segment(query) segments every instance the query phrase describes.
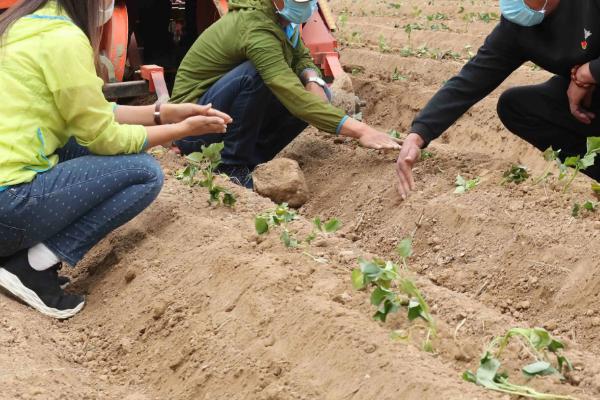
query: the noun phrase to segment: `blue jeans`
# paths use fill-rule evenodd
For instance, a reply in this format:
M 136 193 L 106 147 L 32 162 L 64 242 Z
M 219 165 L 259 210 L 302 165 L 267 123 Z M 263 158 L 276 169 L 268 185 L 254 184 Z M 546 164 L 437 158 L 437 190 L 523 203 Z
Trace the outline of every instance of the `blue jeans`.
M 38 174 L 32 182 L 14 186 L 0 193 L 0 257 L 5 257 L 42 242 L 63 261 L 75 266 L 92 247 L 111 232 L 137 215 L 155 200 L 163 185 L 163 175 L 159 164 L 148 154 L 112 156 L 94 156 L 72 139 L 66 146 L 58 151 L 60 162 L 48 172 Z
M 303 131 L 309 124 L 293 116 L 277 99 L 263 81 L 252 62 L 247 61 L 233 69 L 219 80 L 198 100 L 198 104 L 205 104 L 212 103 L 213 107 L 230 115 L 233 119 L 233 123 L 229 126 L 226 134 L 205 135 L 200 137 L 188 137 L 175 143 L 185 155 L 200 150 L 200 146 L 223 141 L 225 146 L 222 155 L 223 164 L 246 166 L 252 169 L 257 165 L 271 160 Z

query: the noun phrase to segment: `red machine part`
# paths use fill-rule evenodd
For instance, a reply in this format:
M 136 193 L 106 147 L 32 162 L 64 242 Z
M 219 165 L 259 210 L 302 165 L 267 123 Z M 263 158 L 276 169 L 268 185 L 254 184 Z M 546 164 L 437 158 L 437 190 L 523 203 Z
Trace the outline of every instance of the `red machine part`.
M 156 65 L 145 65 L 140 68 L 140 74 L 143 79 L 149 82 L 149 91 L 156 94 L 158 98 L 158 103 L 164 103 L 168 101 L 170 97 L 164 76 L 164 68 Z
M 310 51 L 316 64 L 321 68 L 326 76 L 337 78 L 346 73 L 344 72 L 339 59 L 339 54 L 337 51 L 337 41 L 333 36 L 329 28 L 324 19 L 320 9 L 315 12 L 307 23 L 303 26 L 302 37 L 304 43 Z
M 0 0 L 0 9 L 6 9 L 10 7 L 16 3 L 18 1 L 16 0 Z

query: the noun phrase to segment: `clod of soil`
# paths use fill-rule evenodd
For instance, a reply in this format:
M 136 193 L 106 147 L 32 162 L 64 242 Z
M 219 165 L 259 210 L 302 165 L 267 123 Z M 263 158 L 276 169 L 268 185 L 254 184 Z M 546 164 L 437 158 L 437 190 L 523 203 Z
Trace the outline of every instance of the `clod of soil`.
M 298 163 L 294 160 L 283 158 L 279 158 L 265 164 L 259 165 L 255 170 L 253 174 L 254 186 L 257 193 L 272 200 L 277 203 L 287 203 L 294 208 L 298 208 L 305 204 L 309 199 L 309 190 L 303 173 Z

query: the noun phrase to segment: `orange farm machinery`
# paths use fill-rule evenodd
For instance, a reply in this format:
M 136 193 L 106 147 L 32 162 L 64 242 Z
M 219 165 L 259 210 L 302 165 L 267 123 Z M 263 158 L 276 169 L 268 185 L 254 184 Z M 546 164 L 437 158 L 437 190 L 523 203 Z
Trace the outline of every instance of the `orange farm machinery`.
M 172 80 L 178 64 L 198 35 L 228 11 L 227 0 L 117 0 L 113 17 L 104 27 L 100 53 L 100 63 L 103 76 L 106 82 L 104 92 L 108 99 L 132 98 L 155 92 L 161 102 L 169 99 L 168 81 Z M 336 29 L 335 21 L 326 0 L 318 0 L 319 8 L 302 28 L 302 36 L 316 63 L 330 81 L 345 75 L 340 63 L 337 42 L 332 33 Z M 0 12 L 15 4 L 19 0 L 0 0 Z

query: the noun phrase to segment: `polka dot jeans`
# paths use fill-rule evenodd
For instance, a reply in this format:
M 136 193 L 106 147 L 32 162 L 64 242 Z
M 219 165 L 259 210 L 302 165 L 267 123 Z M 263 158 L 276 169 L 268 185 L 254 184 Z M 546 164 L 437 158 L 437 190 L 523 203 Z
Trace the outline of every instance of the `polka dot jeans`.
M 62 260 L 74 267 L 91 248 L 112 231 L 129 221 L 140 213 L 156 199 L 163 185 L 163 174 L 159 165 L 153 157 L 147 154 L 112 156 L 94 156 L 72 139 L 64 148 L 58 151 L 60 162 L 51 170 L 38 174 L 31 183 L 14 186 L 0 193 L 0 257 L 5 257 L 42 242 Z

